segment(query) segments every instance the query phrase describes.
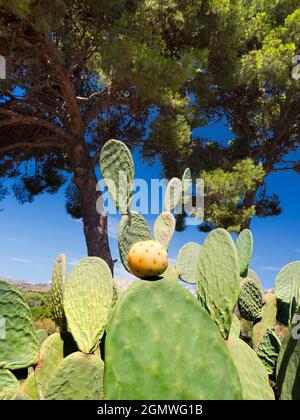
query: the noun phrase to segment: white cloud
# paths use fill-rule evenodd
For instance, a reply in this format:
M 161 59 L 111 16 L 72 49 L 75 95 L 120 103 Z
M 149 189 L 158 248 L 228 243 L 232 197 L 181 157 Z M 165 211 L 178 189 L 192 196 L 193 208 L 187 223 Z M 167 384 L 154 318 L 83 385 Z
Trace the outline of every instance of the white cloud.
M 282 268 L 281 267 L 273 266 L 264 266 L 260 267 L 262 270 L 271 271 L 278 271 Z
M 30 260 L 25 258 L 14 257 L 10 257 L 12 258 L 9 258 L 9 260 L 22 263 L 28 264 L 32 264 L 34 263 Z
M 10 237 L 2 237 L 2 239 L 8 242 L 11 242 L 17 245 L 24 245 L 25 243 L 25 242 L 24 238 Z

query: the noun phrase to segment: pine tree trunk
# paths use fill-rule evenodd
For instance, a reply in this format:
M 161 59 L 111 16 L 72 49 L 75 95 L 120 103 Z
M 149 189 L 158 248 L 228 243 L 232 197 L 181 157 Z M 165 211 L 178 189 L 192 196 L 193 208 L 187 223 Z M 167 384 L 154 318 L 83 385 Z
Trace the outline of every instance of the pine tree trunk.
M 108 239 L 107 228 L 107 216 L 103 213 L 99 213 L 99 205 L 97 209 L 97 203 L 100 198 L 101 194 L 96 188 L 97 186 L 97 180 L 93 163 L 81 145 L 77 145 L 72 158 L 74 169 L 74 176 L 73 181 L 78 187 L 80 192 L 82 216 L 84 231 L 88 254 L 90 256 L 96 256 L 105 260 L 113 273 L 113 268 L 114 264 L 111 256 Z

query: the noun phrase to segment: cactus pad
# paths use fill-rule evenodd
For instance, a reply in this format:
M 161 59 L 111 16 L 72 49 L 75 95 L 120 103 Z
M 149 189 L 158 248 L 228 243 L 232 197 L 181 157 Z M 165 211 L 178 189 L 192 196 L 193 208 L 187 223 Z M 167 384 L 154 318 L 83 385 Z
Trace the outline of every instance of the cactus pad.
M 155 221 L 154 226 L 154 236 L 155 240 L 159 242 L 167 249 L 171 240 L 175 230 L 175 226 L 176 222 L 174 216 L 169 212 L 164 212 L 159 215 Z
M 105 144 L 102 149 L 100 159 L 100 167 L 103 178 L 108 188 L 109 193 L 122 214 L 126 214 L 130 205 L 132 194 L 134 178 L 134 164 L 131 153 L 125 144 L 120 141 L 112 139 Z
M 237 302 L 239 294 L 240 279 L 239 272 L 239 264 L 236 249 L 231 237 L 227 231 L 223 229 L 216 229 L 209 234 L 201 248 L 196 273 L 198 296 L 199 300 L 209 313 L 218 326 L 224 338 L 227 338 L 230 330 L 232 320 L 233 312 Z
M 240 274 L 243 276 L 246 271 L 247 273 L 247 269 L 251 261 L 252 256 L 253 252 L 253 237 L 251 231 L 248 229 L 244 229 L 239 235 L 236 242 L 236 247 L 239 261 L 240 269 Z
M 262 341 L 265 334 L 268 329 L 275 327 L 277 310 L 277 305 L 276 296 L 272 293 L 264 293 L 264 304 L 262 310 L 262 316 L 260 321 L 254 324 L 253 329 L 252 335 L 253 347 L 256 350 Z
M 47 338 L 42 345 L 39 354 L 39 358 L 38 363 L 35 369 L 35 373 L 38 389 L 42 399 L 44 398 L 44 395 L 47 384 L 51 377 L 55 372 L 64 357 L 64 343 L 61 338 L 59 333 L 54 333 Z
M 36 331 L 38 346 L 40 348 L 45 340 L 48 338 L 48 334 L 46 330 L 44 329 L 39 329 Z
M 142 215 L 138 213 L 133 212 L 129 214 L 122 216 L 119 227 L 118 241 L 120 258 L 123 265 L 128 272 L 131 272 L 128 263 L 128 255 L 131 248 L 133 244 L 137 242 L 150 240 L 152 239 L 150 230 L 148 224 Z
M 238 300 L 238 306 L 241 316 L 245 319 L 249 321 L 255 321 L 260 319 L 262 314 L 263 298 L 263 291 L 261 285 L 255 280 L 248 277 L 242 281 L 240 287 L 240 292 Z
M 274 330 L 270 328 L 266 332 L 261 343 L 259 345 L 256 352 L 258 356 L 264 365 L 269 375 L 275 374 L 276 370 L 276 365 L 281 346 L 281 343 Z
M 278 393 L 281 400 L 300 400 L 300 378 L 299 374 L 300 356 L 300 342 L 299 337 L 293 338 L 292 334 L 289 334 L 284 337 L 282 344 L 281 349 L 279 353 L 277 364 L 277 376 L 276 380 L 278 388 Z M 299 333 L 299 327 L 298 329 L 298 335 Z
M 66 282 L 67 274 L 66 275 L 67 267 L 66 257 L 63 253 L 57 256 L 52 275 L 51 284 L 51 290 L 52 310 L 54 319 L 56 324 L 59 328 L 62 333 L 67 332 L 67 327 L 65 315 L 63 305 L 63 295 Z
M 21 387 L 21 391 L 26 395 L 30 397 L 30 399 L 34 400 L 38 400 L 39 398 L 36 380 L 34 371 L 33 373 L 32 371 L 28 376 L 26 380 L 22 383 Z
M 231 328 L 230 329 L 229 338 L 239 338 L 240 336 L 241 328 L 240 321 L 236 315 L 234 313 L 232 320 Z
M 119 282 L 116 278 L 113 278 L 112 282 L 113 290 L 112 305 L 112 309 L 115 306 L 121 295 L 121 291 L 120 287 Z
M 30 400 L 30 397 L 27 395 L 21 392 L 17 389 L 10 389 L 0 392 L 0 400 Z
M 46 400 L 99 400 L 103 399 L 103 377 L 104 363 L 97 355 L 89 355 L 77 352 L 70 355 L 63 360 L 55 373 L 51 378 L 47 386 L 46 393 Z
M 180 250 L 177 257 L 176 262 L 176 267 L 180 274 L 180 278 L 187 283 L 192 284 L 196 284 L 196 272 L 201 246 L 197 243 L 193 242 L 189 242 L 184 245 Z
M 64 296 L 64 305 L 68 326 L 80 350 L 85 353 L 90 353 L 94 351 L 99 344 L 99 342 L 104 332 L 105 324 L 111 309 L 113 292 L 112 277 L 110 269 L 105 261 L 97 257 L 86 257 L 81 260 L 73 267 L 66 285 Z
M 269 384 L 268 375 L 262 363 L 254 351 L 243 340 L 239 339 L 229 338 L 227 341 L 228 348 L 239 375 L 240 381 L 242 388 L 243 400 L 274 400 L 274 394 Z
M 219 332 L 207 313 L 190 293 L 176 282 L 164 280 L 136 282 L 129 287 L 115 309 L 108 327 L 105 346 L 105 376 L 104 381 L 106 399 L 148 399 L 240 399 L 240 386 L 236 371 Z M 188 342 L 188 351 L 185 350 Z
M 5 337 L 0 339 L 0 368 L 4 368 L 12 370 L 24 368 L 31 366 L 36 363 L 37 359 L 38 344 L 36 334 L 28 305 L 22 293 L 14 286 L 0 279 L 0 319 L 4 320 L 3 322 L 5 329 Z
M 0 392 L 6 389 L 16 389 L 19 387 L 19 383 L 16 377 L 8 370 L 4 369 L 0 369 Z
M 274 292 L 277 298 L 282 302 L 286 304 L 290 303 L 291 292 L 293 288 L 293 279 L 300 281 L 300 261 L 296 261 L 286 265 L 278 274 L 276 279 L 274 288 Z
M 177 210 L 182 203 L 182 183 L 180 179 L 175 177 L 171 179 L 167 185 L 165 193 L 164 203 L 164 207 L 166 211 L 171 212 L 169 211 Z

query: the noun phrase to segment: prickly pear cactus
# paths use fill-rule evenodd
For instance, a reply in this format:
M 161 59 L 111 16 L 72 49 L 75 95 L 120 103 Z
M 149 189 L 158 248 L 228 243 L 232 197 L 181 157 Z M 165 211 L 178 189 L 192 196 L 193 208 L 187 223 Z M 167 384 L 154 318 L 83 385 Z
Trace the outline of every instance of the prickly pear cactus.
M 134 164 L 131 153 L 125 144 L 120 141 L 112 139 L 105 144 L 102 149 L 100 159 L 100 167 L 103 178 L 108 188 L 109 193 L 122 214 L 127 214 L 131 203 L 134 178 Z
M 169 211 L 177 210 L 182 203 L 182 193 L 183 195 L 182 187 L 182 183 L 180 179 L 175 177 L 171 179 L 167 185 L 165 193 L 164 203 L 164 207 L 166 211 L 171 212 Z
M 45 340 L 48 338 L 48 334 L 46 330 L 44 329 L 39 329 L 36 331 L 38 346 L 40 348 Z
M 236 371 L 219 332 L 207 313 L 192 295 L 180 285 L 172 280 L 164 278 L 163 280 L 136 282 L 129 287 L 115 309 L 107 330 L 105 349 L 105 373 L 104 384 L 105 394 L 107 399 L 215 399 L 241 399 L 240 386 Z M 213 360 L 214 369 L 210 368 Z M 187 342 L 189 347 L 187 353 L 186 348 Z
M 103 377 L 104 363 L 98 356 L 90 354 L 84 354 L 80 352 L 76 352 L 65 358 L 60 364 L 54 375 L 52 376 L 47 385 L 46 392 L 46 400 L 103 400 Z
M 182 179 L 183 199 L 183 204 L 184 204 L 187 209 L 188 207 L 188 206 L 192 204 L 192 177 L 191 172 L 189 168 L 186 168 L 183 174 Z
M 29 396 L 31 400 L 38 400 L 39 398 L 36 380 L 34 371 L 33 373 L 32 371 L 28 376 L 26 380 L 22 383 L 21 388 L 21 392 Z
M 275 374 L 276 370 L 276 365 L 281 346 L 281 342 L 276 334 L 274 329 L 269 328 L 266 332 L 261 343 L 259 345 L 256 352 L 266 369 L 269 375 Z
M 277 298 L 282 302 L 286 304 L 290 303 L 291 292 L 293 288 L 293 279 L 300 281 L 300 261 L 296 261 L 286 265 L 278 274 L 276 279 L 274 288 L 274 292 Z
M 210 233 L 201 247 L 196 274 L 198 297 L 200 301 L 210 314 L 212 318 L 218 326 L 224 338 L 227 338 L 230 330 L 234 309 L 238 300 L 240 280 L 239 271 L 239 264 L 236 249 L 231 237 L 227 231 L 223 229 L 216 229 Z
M 30 400 L 30 397 L 17 389 L 10 389 L 0 392 L 0 400 Z
M 121 295 L 121 292 L 119 282 L 116 278 L 113 278 L 112 282 L 113 290 L 112 305 L 112 309 L 115 306 L 119 299 Z
M 281 349 L 279 353 L 277 364 L 277 376 L 276 381 L 278 389 L 278 395 L 281 400 L 300 400 L 300 378 L 299 374 L 300 356 L 300 343 L 299 336 L 293 337 L 292 332 L 284 337 L 282 344 Z M 299 335 L 299 328 L 298 333 Z
M 267 373 L 264 366 L 254 351 L 241 339 L 231 337 L 226 342 L 236 368 L 238 372 L 242 389 L 243 399 L 246 400 L 274 400 L 274 394 L 269 384 L 268 374 Z
M 239 338 L 240 336 L 241 328 L 240 321 L 236 315 L 234 313 L 233 315 L 232 322 L 229 335 L 229 338 Z
M 135 243 L 131 248 L 128 255 L 128 264 L 130 269 L 133 274 L 140 278 L 155 278 L 163 273 L 166 269 L 168 265 L 167 251 L 165 249 L 158 241 L 154 241 L 144 241 Z
M 132 212 L 130 214 L 122 216 L 119 226 L 118 242 L 120 258 L 123 265 L 128 272 L 132 272 L 131 271 L 128 265 L 128 255 L 131 248 L 136 242 L 147 241 L 152 239 L 150 230 L 148 224 L 142 215 L 138 213 Z
M 252 269 L 248 268 L 247 273 L 247 278 L 250 278 L 254 280 L 260 285 L 261 285 L 261 283 L 259 277 L 256 272 Z
M 262 310 L 262 316 L 260 321 L 256 322 L 253 327 L 252 336 L 253 348 L 256 350 L 262 341 L 264 336 L 266 332 L 269 328 L 274 328 L 276 323 L 277 303 L 276 296 L 272 293 L 269 292 L 264 294 L 264 304 Z
M 63 253 L 57 256 L 52 275 L 51 284 L 51 290 L 52 310 L 54 319 L 56 324 L 61 332 L 64 333 L 67 331 L 67 325 L 63 305 L 63 295 L 67 277 L 67 266 L 66 257 Z
M 240 313 L 243 318 L 249 321 L 256 321 L 260 319 L 262 315 L 263 299 L 263 290 L 261 285 L 255 280 L 250 277 L 248 277 L 242 281 L 240 287 L 240 292 L 238 300 L 238 308 Z
M 99 344 L 100 339 L 103 335 L 106 322 L 111 309 L 113 293 L 112 277 L 110 269 L 105 261 L 97 257 L 86 257 L 81 260 L 73 267 L 66 285 L 64 296 L 64 305 L 68 326 L 80 350 L 85 353 L 92 353 Z
M 179 271 L 181 280 L 187 283 L 192 284 L 196 284 L 196 273 L 199 255 L 200 254 L 201 246 L 197 243 L 193 242 L 189 242 L 184 245 L 180 250 L 177 257 L 176 262 L 176 267 Z
M 19 387 L 19 383 L 17 378 L 13 375 L 13 373 L 6 369 L 0 369 L 0 392 L 7 389 L 15 389 Z
M 242 276 L 246 275 L 249 264 L 250 264 L 253 252 L 253 237 L 251 231 L 248 229 L 244 229 L 239 235 L 236 242 L 236 246 L 239 262 L 240 268 L 240 272 L 241 276 Z
M 169 212 L 164 212 L 159 215 L 155 221 L 154 226 L 154 236 L 155 240 L 159 242 L 167 249 L 168 249 L 171 240 L 175 230 L 175 226 L 176 222 L 174 216 Z
M 54 333 L 47 338 L 43 343 L 39 352 L 39 356 L 38 363 L 35 369 L 35 374 L 38 392 L 42 400 L 44 398 L 45 390 L 48 382 L 53 374 L 54 374 L 60 363 L 64 357 L 64 343 L 59 333 Z
M 5 334 L 0 340 L 0 368 L 3 368 L 12 370 L 24 368 L 34 365 L 37 360 L 38 345 L 34 326 L 29 307 L 22 293 L 14 286 L 0 279 L 0 320 L 4 327 L 0 329 L 1 334 Z

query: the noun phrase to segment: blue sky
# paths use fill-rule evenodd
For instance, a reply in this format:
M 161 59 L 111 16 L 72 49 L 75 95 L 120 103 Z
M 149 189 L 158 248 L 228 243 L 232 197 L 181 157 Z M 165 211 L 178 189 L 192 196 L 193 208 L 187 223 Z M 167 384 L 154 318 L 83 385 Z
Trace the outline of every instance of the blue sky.
M 67 256 L 69 269 L 81 258 L 86 255 L 86 250 L 82 227 L 82 223 L 71 218 L 65 211 L 65 198 L 63 189 L 55 195 L 46 194 L 38 196 L 32 204 L 19 205 L 14 198 L 10 196 L 0 203 L 0 207 L 4 209 L 0 214 L 0 275 L 13 279 L 27 281 L 35 283 L 48 283 L 50 279 L 53 263 L 57 254 L 64 252 Z M 268 218 L 254 218 L 251 226 L 254 237 L 254 251 L 252 267 L 258 273 L 265 288 L 272 287 L 278 271 L 287 263 L 300 259 L 300 193 L 299 174 L 281 171 L 271 175 L 267 179 L 268 193 L 275 192 L 279 194 L 284 211 L 280 216 Z M 170 261 L 174 262 L 178 251 L 183 244 L 189 241 L 194 241 L 202 243 L 206 235 L 201 233 L 193 226 L 188 226 L 185 232 L 175 234 L 170 247 L 169 254 Z M 161 178 L 161 168 L 158 162 L 151 166 L 141 160 L 139 153 L 134 153 L 136 177 L 143 178 L 149 182 L 151 178 Z M 222 125 L 204 127 L 196 133 L 208 138 L 227 141 L 231 136 L 230 131 Z M 115 215 L 109 218 L 109 238 L 113 258 L 118 258 L 117 235 L 119 216 Z M 115 276 L 130 277 L 118 261 L 115 270 Z M 156 216 L 145 216 L 151 227 Z

